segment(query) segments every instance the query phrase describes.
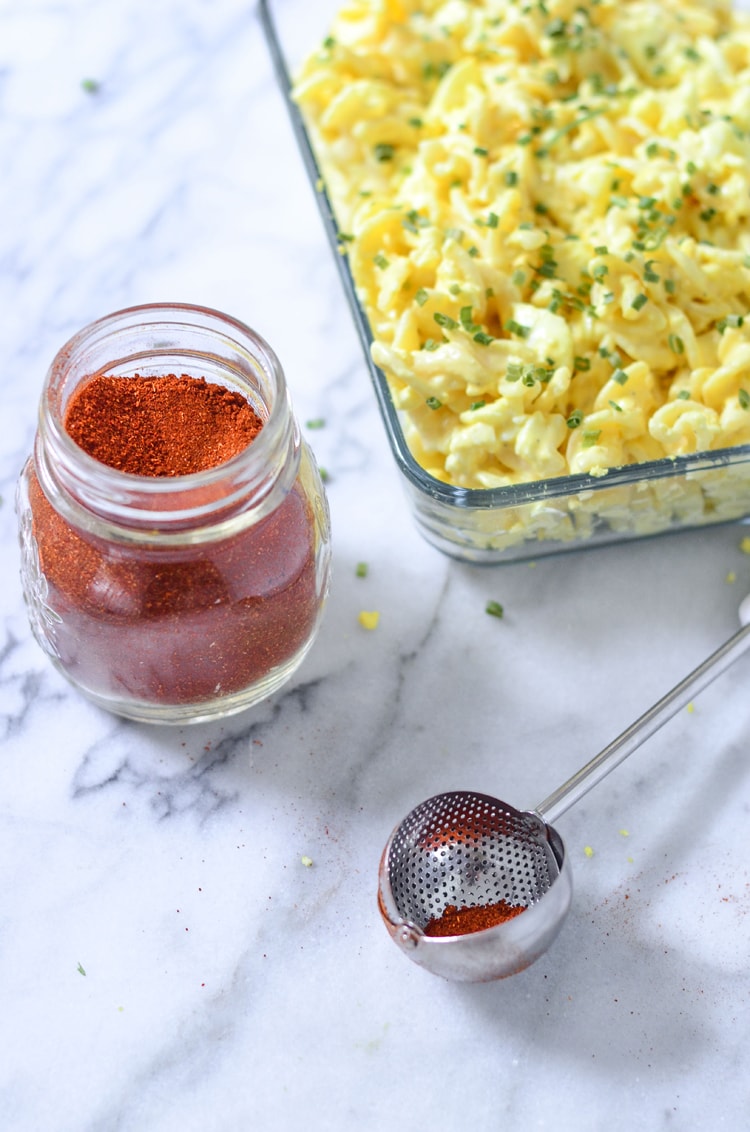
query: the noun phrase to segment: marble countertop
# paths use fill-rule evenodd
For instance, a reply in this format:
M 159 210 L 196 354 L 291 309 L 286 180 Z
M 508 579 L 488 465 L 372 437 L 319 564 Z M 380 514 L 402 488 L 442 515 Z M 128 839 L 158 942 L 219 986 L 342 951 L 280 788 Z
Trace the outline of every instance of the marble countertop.
M 425 543 L 414 527 L 251 0 L 6 0 L 0 7 L 1 339 L 2 637 L 0 661 L 0 1126 L 8 1132 L 329 1132 L 418 1126 L 435 1132 L 516 1127 L 559 1130 L 739 1128 L 750 1110 L 750 866 L 747 855 L 750 802 L 748 659 L 740 660 L 558 823 L 574 865 L 575 903 L 558 941 L 533 967 L 510 979 L 476 986 L 446 982 L 408 963 L 389 938 L 375 904 L 379 856 L 392 827 L 419 801 L 443 790 L 468 787 L 532 807 L 734 632 L 750 576 L 738 525 L 487 569 L 452 561 Z M 75 330 L 109 311 L 152 300 L 193 302 L 222 309 L 259 329 L 282 357 L 300 421 L 326 419 L 308 438 L 326 471 L 334 534 L 334 575 L 317 644 L 286 689 L 251 711 L 209 726 L 156 728 L 121 721 L 88 704 L 53 670 L 29 633 L 18 580 L 14 484 L 32 442 L 38 396 L 51 357 Z M 363 608 L 381 613 L 376 631 L 357 622 Z M 503 619 L 485 615 L 488 599 L 503 603 Z

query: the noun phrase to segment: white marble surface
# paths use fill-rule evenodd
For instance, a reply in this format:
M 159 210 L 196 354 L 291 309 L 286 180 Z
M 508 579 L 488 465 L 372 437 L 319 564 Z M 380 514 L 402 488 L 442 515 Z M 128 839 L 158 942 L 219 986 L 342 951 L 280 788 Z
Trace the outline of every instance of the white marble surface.
M 576 894 L 572 913 L 552 950 L 524 974 L 496 984 L 461 986 L 428 975 L 402 958 L 380 922 L 375 899 L 378 860 L 387 834 L 414 803 L 440 790 L 469 786 L 531 807 L 735 630 L 738 604 L 750 586 L 750 563 L 737 526 L 492 569 L 461 566 L 429 547 L 412 527 L 357 343 L 250 0 L 4 0 L 0 4 L 1 304 L 2 643 L 0 660 L 0 1127 L 9 1132 L 269 1132 L 418 1127 L 435 1132 L 508 1128 L 572 1130 L 741 1128 L 750 1113 L 750 866 L 747 855 L 750 803 L 748 659 L 743 659 L 558 823 L 574 863 Z M 308 437 L 327 472 L 335 542 L 333 585 L 321 637 L 292 684 L 263 706 L 220 724 L 172 730 L 124 723 L 87 704 L 50 666 L 30 636 L 20 593 L 12 496 L 18 471 L 32 442 L 38 393 L 51 357 L 71 333 L 92 319 L 127 305 L 163 299 L 217 306 L 257 327 L 281 354 L 301 421 L 323 416 L 328 424 Z M 361 608 L 380 611 L 380 627 L 368 633 L 356 621 Z M 490 597 L 506 607 L 502 621 L 483 613 Z M 96 95 L 81 89 L 87 77 L 102 83 Z

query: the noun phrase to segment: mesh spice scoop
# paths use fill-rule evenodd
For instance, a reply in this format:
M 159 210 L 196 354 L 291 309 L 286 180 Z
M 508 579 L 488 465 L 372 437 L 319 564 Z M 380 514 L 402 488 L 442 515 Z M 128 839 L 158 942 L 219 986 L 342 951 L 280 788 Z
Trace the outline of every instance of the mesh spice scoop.
M 387 842 L 380 862 L 378 898 L 381 915 L 394 941 L 411 960 L 433 973 L 455 981 L 480 982 L 506 977 L 527 968 L 547 950 L 561 929 L 572 900 L 572 868 L 561 837 L 552 824 L 750 647 L 750 594 L 740 605 L 741 629 L 625 731 L 531 811 L 520 811 L 495 797 L 463 790 L 441 794 L 419 803 L 395 829 Z M 451 935 L 432 936 L 429 928 L 448 911 L 488 909 L 496 906 L 524 910 L 492 926 Z

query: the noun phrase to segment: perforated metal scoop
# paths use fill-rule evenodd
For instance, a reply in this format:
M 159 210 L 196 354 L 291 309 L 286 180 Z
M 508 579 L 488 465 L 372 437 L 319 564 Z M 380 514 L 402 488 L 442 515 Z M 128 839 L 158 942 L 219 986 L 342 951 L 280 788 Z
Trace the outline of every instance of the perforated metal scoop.
M 750 595 L 740 605 L 741 629 L 662 699 L 532 811 L 521 811 L 488 795 L 462 791 L 440 794 L 421 803 L 395 828 L 385 847 L 379 869 L 379 908 L 391 936 L 408 957 L 431 972 L 456 981 L 486 981 L 514 974 L 529 966 L 547 950 L 561 928 L 572 899 L 572 872 L 562 839 L 551 824 L 750 647 Z M 484 908 L 502 903 L 524 908 L 524 912 L 492 927 L 459 935 L 433 936 L 425 931 L 450 908 Z

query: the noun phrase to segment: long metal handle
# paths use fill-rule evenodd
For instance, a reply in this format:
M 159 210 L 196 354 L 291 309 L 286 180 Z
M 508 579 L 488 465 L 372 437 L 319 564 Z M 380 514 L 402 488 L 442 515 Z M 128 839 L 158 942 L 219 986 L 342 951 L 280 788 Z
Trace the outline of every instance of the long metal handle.
M 552 824 L 671 718 L 697 694 L 722 673 L 750 647 L 750 623 L 744 625 L 738 632 L 575 774 L 536 807 L 536 811 L 545 821 Z

